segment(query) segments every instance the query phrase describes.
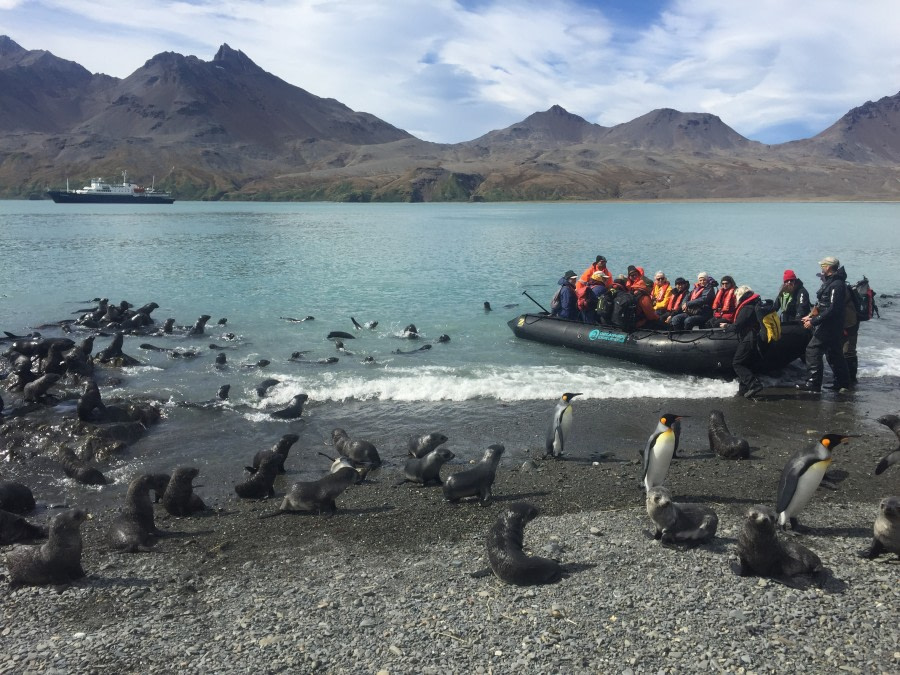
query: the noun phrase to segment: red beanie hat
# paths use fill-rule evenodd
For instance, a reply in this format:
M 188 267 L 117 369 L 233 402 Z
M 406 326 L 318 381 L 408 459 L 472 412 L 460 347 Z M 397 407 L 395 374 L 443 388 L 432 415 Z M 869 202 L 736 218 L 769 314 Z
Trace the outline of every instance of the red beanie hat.
M 797 278 L 793 270 L 785 270 L 783 276 L 783 282 L 786 282 L 792 280 L 796 280 Z

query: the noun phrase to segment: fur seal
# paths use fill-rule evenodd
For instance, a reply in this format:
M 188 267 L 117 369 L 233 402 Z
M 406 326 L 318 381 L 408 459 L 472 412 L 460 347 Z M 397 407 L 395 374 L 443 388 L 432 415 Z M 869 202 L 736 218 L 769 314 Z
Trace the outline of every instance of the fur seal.
M 348 467 L 341 467 L 337 471 L 329 473 L 316 481 L 294 483 L 288 493 L 284 498 L 280 507 L 281 512 L 316 512 L 320 514 L 326 513 L 332 515 L 337 512 L 336 499 L 351 485 L 357 482 L 358 475 L 355 469 Z
M 48 392 L 51 387 L 56 384 L 60 377 L 57 373 L 48 373 L 25 385 L 23 389 L 24 402 L 33 403 L 44 401 L 49 396 Z
M 269 453 L 274 453 L 279 459 L 277 470 L 278 473 L 285 473 L 285 468 L 284 464 L 288 455 L 290 448 L 300 439 L 297 434 L 291 433 L 283 435 L 279 441 L 273 446 L 271 450 L 263 450 L 256 453 L 252 461 L 252 466 L 244 467 L 251 473 L 255 473 L 258 469 L 263 458 Z
M 409 455 L 420 459 L 447 441 L 448 437 L 441 433 L 437 432 L 431 432 L 431 433 L 419 436 L 413 436 L 409 438 L 407 445 Z
M 279 419 L 296 419 L 302 416 L 304 403 L 308 400 L 308 395 L 304 393 L 294 395 L 287 407 L 269 413 L 270 416 Z
M 214 363 L 214 368 L 221 369 L 227 365 L 227 358 L 224 352 L 219 352 L 216 356 Z
M 339 454 L 348 458 L 356 464 L 362 464 L 374 468 L 380 466 L 381 462 L 380 457 L 376 448 L 371 442 L 363 440 L 358 440 L 352 441 L 343 429 L 337 428 L 332 431 L 332 441 Z
M 21 483 L 13 481 L 4 480 L 0 482 L 0 509 L 18 514 L 23 514 L 28 513 L 34 510 L 36 505 L 32 492 L 28 487 Z
M 279 317 L 280 319 L 285 320 L 289 322 L 293 322 L 297 323 L 311 320 L 315 320 L 313 316 L 307 316 L 301 319 L 290 317 Z
M 222 384 L 217 391 L 216 398 L 206 401 L 196 402 L 182 401 L 175 404 L 182 407 L 200 409 L 204 409 L 221 408 L 228 399 L 231 386 L 230 384 Z
M 872 559 L 886 552 L 895 554 L 900 558 L 900 497 L 890 496 L 881 500 L 879 507 L 879 512 L 874 523 L 873 530 L 874 537 L 870 548 L 860 553 L 861 557 Z
M 898 447 L 887 454 L 880 460 L 875 469 L 875 474 L 879 475 L 892 465 L 900 463 L 900 416 L 892 414 L 877 417 L 877 421 L 891 429 L 897 437 L 898 443 Z
M 433 346 L 429 344 L 425 344 L 418 348 L 406 351 L 403 351 L 399 349 L 394 350 L 391 354 L 402 355 L 406 355 L 415 354 L 419 352 L 430 350 Z
M 710 448 L 716 455 L 725 459 L 744 459 L 749 457 L 749 443 L 744 439 L 736 437 L 730 433 L 724 419 L 724 413 L 719 410 L 711 410 L 709 418 L 708 435 Z
M 63 448 L 60 453 L 61 455 L 60 460 L 62 464 L 65 475 L 80 483 L 87 485 L 103 485 L 107 484 L 106 478 L 98 469 L 88 466 L 69 448 Z
M 105 405 L 103 404 L 98 385 L 93 379 L 85 383 L 85 387 L 77 403 L 76 410 L 79 420 L 86 421 L 96 421 L 102 419 L 106 411 Z
M 343 331 L 330 331 L 326 337 L 326 339 L 332 339 L 336 338 L 341 339 L 355 339 L 355 336 L 347 332 Z
M 47 538 L 47 529 L 33 524 L 28 521 L 19 515 L 4 510 L 0 510 L 0 545 L 7 545 L 28 540 Z
M 121 332 L 117 332 L 114 337 L 110 345 L 96 355 L 95 360 L 101 363 L 110 363 L 114 365 L 123 367 L 140 365 L 140 361 L 124 353 L 122 349 L 124 342 L 124 334 Z
M 204 315 L 206 314 L 200 316 L 191 328 L 189 329 L 187 334 L 191 336 L 203 335 L 206 323 L 211 318 L 210 315 Z
M 398 337 L 406 339 L 418 339 L 420 336 L 418 330 L 414 324 L 408 324 L 403 330 Z
M 502 444 L 495 444 L 487 448 L 481 461 L 472 468 L 452 474 L 444 483 L 443 490 L 445 498 L 451 502 L 456 502 L 465 497 L 477 496 L 481 505 L 486 507 L 492 500 L 492 488 L 496 475 L 496 471 L 502 455 L 505 449 Z
M 273 378 L 267 378 L 258 384 L 255 389 L 258 397 L 263 398 L 268 394 L 268 390 L 274 386 L 280 383 L 280 380 Z
M 404 474 L 407 481 L 427 485 L 431 483 L 443 485 L 440 475 L 440 470 L 443 465 L 455 457 L 454 453 L 445 448 L 438 448 L 428 453 L 422 458 L 410 457 L 406 462 L 404 468 Z
M 126 495 L 124 510 L 112 521 L 108 534 L 108 541 L 112 549 L 127 552 L 149 551 L 160 531 L 155 527 L 153 506 L 149 494 L 152 489 L 156 494 L 157 502 L 167 487 L 170 476 L 163 474 L 142 474 L 131 481 Z
M 262 457 L 257 471 L 246 481 L 235 485 L 235 492 L 239 497 L 249 499 L 266 499 L 275 495 L 274 484 L 282 458 L 271 451 L 266 451 Z
M 562 568 L 557 561 L 546 558 L 526 555 L 523 551 L 524 526 L 540 514 L 537 506 L 520 501 L 504 509 L 487 535 L 486 546 L 490 567 L 498 578 L 507 583 L 521 586 L 553 583 L 561 578 Z
M 200 497 L 192 491 L 192 480 L 198 475 L 199 471 L 196 467 L 179 467 L 174 470 L 163 494 L 162 503 L 166 511 L 173 516 L 187 516 L 197 512 L 206 510 L 206 506 Z
M 85 576 L 81 563 L 82 548 L 81 525 L 89 517 L 86 511 L 77 508 L 62 512 L 54 517 L 50 523 L 48 541 L 40 546 L 16 546 L 7 555 L 7 566 L 10 573 L 10 586 L 62 584 L 76 580 Z
M 718 517 L 712 509 L 701 505 L 677 503 L 673 501 L 669 490 L 661 486 L 651 488 L 646 494 L 646 511 L 656 527 L 655 538 L 663 543 L 682 542 L 702 543 L 711 540 L 715 535 L 718 523 Z
M 63 351 L 70 349 L 75 346 L 75 342 L 68 338 L 44 338 L 40 337 L 35 339 L 26 339 L 14 341 L 10 346 L 10 350 L 29 357 L 34 357 L 45 358 L 53 345 L 57 345 L 61 347 Z
M 782 541 L 778 536 L 776 530 L 776 514 L 773 509 L 762 505 L 754 505 L 746 511 L 743 525 L 738 535 L 737 545 L 740 564 L 738 574 L 741 576 L 790 577 L 795 575 L 816 573 L 822 571 L 822 563 L 817 555 L 802 545 L 791 541 Z

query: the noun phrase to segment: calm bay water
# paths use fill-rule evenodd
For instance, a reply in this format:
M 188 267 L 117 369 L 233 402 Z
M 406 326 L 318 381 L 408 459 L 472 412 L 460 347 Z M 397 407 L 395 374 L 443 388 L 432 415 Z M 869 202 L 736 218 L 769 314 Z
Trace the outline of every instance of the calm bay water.
M 290 425 L 270 420 L 262 410 L 285 403 L 298 391 L 311 396 L 304 422 L 314 439 L 304 452 L 313 457 L 333 426 L 372 430 L 390 421 L 394 436 L 433 430 L 430 420 L 441 419 L 450 427 L 478 422 L 478 402 L 552 401 L 563 391 L 584 391 L 584 398 L 700 398 L 733 395 L 737 384 L 647 372 L 634 366 L 515 339 L 505 323 L 519 313 L 536 309 L 521 293 L 526 290 L 547 307 L 560 276 L 568 267 L 580 272 L 601 252 L 615 275 L 632 264 L 693 280 L 701 269 L 718 277 L 727 273 L 769 298 L 779 289 L 783 269 L 792 268 L 814 293 L 819 258 L 838 255 L 853 282 L 866 273 L 878 293 L 900 294 L 900 204 L 712 203 L 483 204 L 177 203 L 172 206 L 64 206 L 48 202 L 0 201 L 0 329 L 22 334 L 43 323 L 64 319 L 96 297 L 160 305 L 153 318 L 190 326 L 201 313 L 213 316 L 202 339 L 126 337 L 124 351 L 145 363 L 125 372 L 121 387 L 103 394 L 143 392 L 169 402 L 210 399 L 223 382 L 232 384 L 231 398 L 245 410 L 227 418 L 168 406 L 168 420 L 151 434 L 154 456 L 208 463 L 221 451 L 222 433 L 236 439 L 240 458 L 272 443 Z M 865 324 L 860 337 L 860 375 L 865 386 L 900 376 L 896 308 L 885 307 L 883 319 Z M 325 336 L 332 330 L 354 331 L 349 316 L 362 322 L 378 320 L 378 327 L 344 342 L 353 355 L 340 354 Z M 205 350 L 196 360 L 177 359 L 139 349 L 140 343 Z M 339 363 L 327 366 L 288 362 L 290 353 L 306 349 L 309 360 L 338 355 Z M 266 376 L 282 381 L 265 401 L 257 398 L 253 387 Z M 445 333 L 452 341 L 411 355 L 393 354 L 434 340 Z M 227 346 L 228 368 L 216 369 L 210 343 Z M 419 343 L 395 337 L 410 322 L 425 336 Z M 272 362 L 265 370 L 240 367 L 263 358 Z M 316 320 L 293 324 L 280 318 L 309 316 Z M 392 403 L 389 416 L 383 405 L 365 405 L 373 400 Z M 232 343 L 220 338 L 227 329 L 238 336 Z M 214 325 L 221 316 L 229 318 L 226 330 Z M 405 409 L 409 426 L 396 424 Z M 375 357 L 376 365 L 362 365 L 365 356 Z M 107 338 L 97 338 L 95 350 L 104 348 Z

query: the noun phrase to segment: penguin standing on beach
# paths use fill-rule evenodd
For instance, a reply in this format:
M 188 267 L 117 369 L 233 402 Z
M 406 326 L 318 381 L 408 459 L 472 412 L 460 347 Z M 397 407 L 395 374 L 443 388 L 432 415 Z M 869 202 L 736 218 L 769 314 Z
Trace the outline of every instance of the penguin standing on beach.
M 684 416 L 667 413 L 661 417 L 657 426 L 653 433 L 649 438 L 643 454 L 643 479 L 645 490 L 649 492 L 651 488 L 663 485 L 676 448 L 678 436 L 672 426 Z
M 545 446 L 545 456 L 559 457 L 563 454 L 565 443 L 572 425 L 573 415 L 571 402 L 574 397 L 581 395 L 581 393 L 563 393 L 556 406 L 551 424 L 548 430 Z
M 796 516 L 803 510 L 820 484 L 832 460 L 832 450 L 852 436 L 829 433 L 823 436 L 809 448 L 799 450 L 789 459 L 782 472 L 778 488 L 776 509 L 778 516 L 778 524 L 784 531 L 789 523 L 791 528 L 796 530 L 798 523 Z

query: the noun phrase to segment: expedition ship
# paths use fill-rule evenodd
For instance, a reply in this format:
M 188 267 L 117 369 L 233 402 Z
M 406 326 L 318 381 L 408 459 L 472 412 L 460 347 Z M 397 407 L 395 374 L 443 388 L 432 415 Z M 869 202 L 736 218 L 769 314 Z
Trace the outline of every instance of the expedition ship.
M 157 190 L 153 187 L 147 188 L 127 181 L 127 172 L 122 172 L 123 179 L 121 185 L 113 185 L 100 178 L 91 178 L 91 184 L 80 189 L 68 190 L 68 180 L 66 190 L 49 190 L 48 194 L 55 203 L 105 203 L 128 204 L 173 204 L 174 200 L 169 193 Z

